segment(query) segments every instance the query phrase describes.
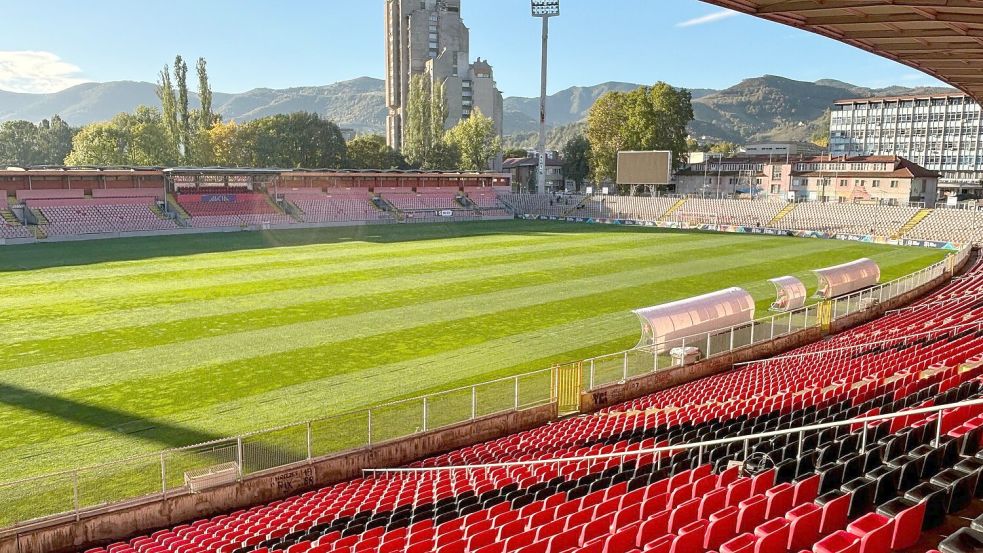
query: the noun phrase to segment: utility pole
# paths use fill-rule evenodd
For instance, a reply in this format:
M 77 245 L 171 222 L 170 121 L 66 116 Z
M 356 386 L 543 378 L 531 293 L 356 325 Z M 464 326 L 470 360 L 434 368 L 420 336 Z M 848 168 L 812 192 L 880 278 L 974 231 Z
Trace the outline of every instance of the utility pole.
M 559 0 L 531 0 L 532 17 L 538 17 L 542 19 L 542 50 L 541 73 L 540 120 L 540 131 L 538 147 L 539 158 L 538 163 L 538 179 L 537 183 L 538 193 L 542 194 L 546 192 L 546 107 L 547 83 L 549 18 L 559 16 L 560 12 Z

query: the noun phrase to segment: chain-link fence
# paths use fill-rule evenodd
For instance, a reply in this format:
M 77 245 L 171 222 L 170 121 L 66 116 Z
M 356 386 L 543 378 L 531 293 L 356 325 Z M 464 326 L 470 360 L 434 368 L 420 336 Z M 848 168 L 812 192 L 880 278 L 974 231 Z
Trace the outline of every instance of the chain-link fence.
M 0 527 L 145 498 L 187 492 L 193 479 L 217 467 L 236 467 L 237 478 L 296 464 L 474 420 L 482 417 L 549 404 L 553 400 L 552 371 L 548 369 L 377 406 L 369 409 L 252 433 L 241 436 L 41 477 L 0 484 Z

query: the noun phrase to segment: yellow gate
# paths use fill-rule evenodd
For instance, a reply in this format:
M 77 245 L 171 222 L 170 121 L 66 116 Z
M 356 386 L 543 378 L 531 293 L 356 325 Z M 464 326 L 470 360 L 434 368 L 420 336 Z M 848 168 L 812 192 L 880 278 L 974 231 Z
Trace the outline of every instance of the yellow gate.
M 825 333 L 830 331 L 833 315 L 833 301 L 827 300 L 818 304 L 818 323 L 821 330 Z
M 583 362 L 562 365 L 554 365 L 552 369 L 552 397 L 557 403 L 558 415 L 563 416 L 580 412 L 580 396 L 582 389 Z

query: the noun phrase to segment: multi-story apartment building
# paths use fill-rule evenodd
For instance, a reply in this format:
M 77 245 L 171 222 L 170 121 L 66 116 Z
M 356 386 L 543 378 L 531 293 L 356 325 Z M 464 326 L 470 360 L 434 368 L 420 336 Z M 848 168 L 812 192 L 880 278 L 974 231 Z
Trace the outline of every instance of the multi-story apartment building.
M 893 156 L 864 156 L 845 158 L 822 156 L 787 161 L 762 156 L 711 159 L 688 166 L 675 175 L 676 193 L 712 197 L 749 197 L 766 200 L 783 201 L 867 202 L 894 205 L 907 205 L 911 203 L 935 204 L 938 199 L 938 174 L 905 159 Z
M 928 169 L 941 173 L 940 196 L 950 195 L 980 197 L 983 186 L 983 125 L 980 105 L 962 93 L 939 95 L 838 100 L 832 109 L 830 127 L 830 153 L 834 156 L 856 156 L 861 155 L 900 156 Z
M 514 193 L 532 193 L 536 192 L 539 158 L 537 152 L 530 152 L 526 157 L 506 159 L 503 164 L 503 171 L 510 174 Z M 547 157 L 546 179 L 547 183 L 546 191 L 552 193 L 562 193 L 567 191 L 567 183 L 564 176 L 563 163 L 557 152 L 548 152 Z
M 492 118 L 500 134 L 502 130 L 503 98 L 495 82 L 491 64 L 478 58 L 474 63 L 470 63 L 469 30 L 461 18 L 461 0 L 385 0 L 386 71 L 387 143 L 399 151 L 402 147 L 404 118 L 409 99 L 410 79 L 416 75 L 429 75 L 433 84 L 443 86 L 448 109 L 448 117 L 445 124 L 448 129 L 470 115 L 476 107 L 486 116 Z

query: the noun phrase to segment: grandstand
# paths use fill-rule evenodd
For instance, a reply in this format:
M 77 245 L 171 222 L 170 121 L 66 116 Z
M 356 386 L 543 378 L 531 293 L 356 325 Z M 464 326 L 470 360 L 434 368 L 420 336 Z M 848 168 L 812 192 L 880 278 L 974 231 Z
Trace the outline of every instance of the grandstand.
M 296 222 L 293 218 L 285 214 L 276 207 L 269 196 L 259 193 L 255 193 L 244 187 L 200 187 L 180 190 L 177 196 L 178 204 L 189 216 L 188 225 L 197 228 L 222 227 L 242 227 L 254 225 L 288 225 Z
M 478 214 L 473 210 L 466 207 L 457 200 L 462 196 L 458 188 L 418 187 L 415 191 L 411 189 L 395 187 L 375 187 L 374 192 L 408 220 L 412 221 L 450 219 L 464 219 L 475 218 Z
M 53 189 L 49 190 L 18 190 L 16 196 L 33 218 L 39 229 L 47 236 L 74 236 L 92 234 L 162 231 L 178 229 L 176 222 L 164 216 L 156 203 L 162 199 L 162 191 L 158 189 L 114 189 L 94 190 L 88 198 L 82 189 L 72 189 L 62 190 Z
M 497 218 L 509 218 L 513 216 L 503 205 L 499 198 L 499 194 L 494 188 L 484 187 L 465 187 L 463 190 L 467 198 L 482 217 Z
M 407 552 L 469 553 L 544 552 L 608 553 L 717 551 L 722 552 L 846 552 L 925 551 L 937 546 L 946 551 L 979 551 L 981 516 L 976 498 L 982 496 L 983 374 L 983 262 L 977 256 L 968 272 L 906 308 L 789 352 L 575 417 L 432 457 L 405 467 L 371 471 L 358 478 L 229 514 L 204 519 L 96 549 L 87 553 Z
M 908 221 L 918 213 L 919 209 L 914 207 L 908 207 L 854 204 L 838 204 L 809 202 L 796 205 L 794 210 L 776 223 L 779 228 L 794 230 L 815 230 L 834 233 L 865 234 L 883 236 L 892 236 Z
M 9 208 L 7 195 L 4 191 L 0 191 L 0 238 L 7 239 L 26 239 L 34 236 L 29 229 L 22 225 L 20 222 Z
M 518 215 L 549 217 L 598 218 L 699 225 L 761 227 L 787 231 L 814 231 L 833 235 L 840 234 L 967 244 L 983 244 L 983 209 L 926 208 L 858 203 L 827 203 L 813 202 L 791 203 L 750 200 L 724 200 L 689 198 L 624 196 L 560 197 L 529 195 L 510 195 L 505 198 Z
M 311 190 L 288 191 L 283 194 L 284 198 L 299 210 L 303 221 L 309 223 L 381 222 L 393 220 L 393 215 L 381 210 L 371 202 L 371 197 L 366 190 L 350 189 L 328 189 L 328 193 L 318 189 Z
M 723 200 L 687 199 L 685 204 L 678 213 L 690 214 L 691 220 L 697 220 L 704 218 L 709 223 L 755 227 L 767 226 L 785 205 L 781 203 L 771 202 L 753 202 L 741 200 Z M 675 220 L 680 220 L 680 216 L 674 216 Z
M 983 243 L 983 210 L 977 209 L 973 210 L 967 209 L 936 209 L 931 215 L 924 219 L 905 235 L 914 239 L 937 240 L 941 237 L 954 241 L 964 243 L 974 243 L 979 244 Z

